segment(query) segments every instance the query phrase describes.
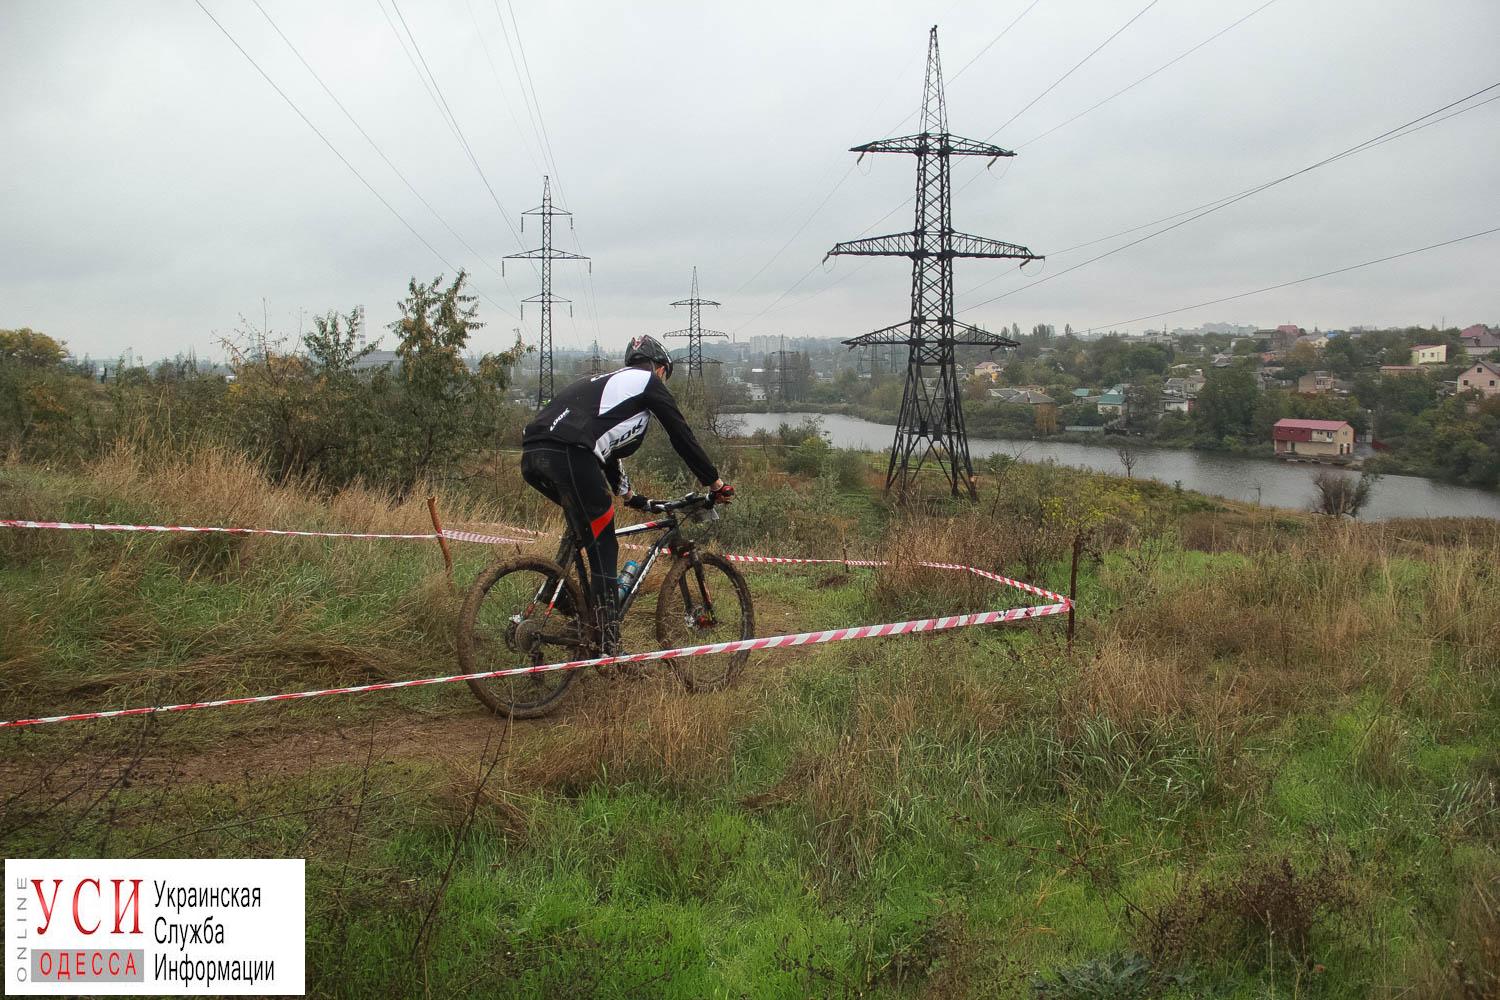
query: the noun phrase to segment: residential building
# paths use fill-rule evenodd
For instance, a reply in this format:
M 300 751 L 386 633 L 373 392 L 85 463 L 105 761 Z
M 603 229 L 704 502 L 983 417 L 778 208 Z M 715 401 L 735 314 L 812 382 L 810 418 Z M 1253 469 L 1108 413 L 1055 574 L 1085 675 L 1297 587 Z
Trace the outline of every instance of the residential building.
M 1492 352 L 1500 349 L 1500 331 L 1495 331 L 1482 324 L 1476 324 L 1461 331 L 1460 336 L 1465 353 L 1470 357 L 1482 357 Z
M 1322 394 L 1342 392 L 1348 392 L 1347 387 L 1333 375 L 1326 371 L 1308 372 L 1299 378 L 1297 384 L 1297 392 L 1304 394 Z
M 1207 382 L 1200 369 L 1189 374 L 1182 376 L 1173 376 L 1165 379 L 1163 385 L 1164 391 L 1171 391 L 1180 393 L 1184 395 L 1196 395 Z
M 975 365 L 974 370 L 974 375 L 984 377 L 988 379 L 992 382 L 996 382 L 1000 381 L 1003 371 L 1003 367 L 996 362 L 986 360 Z
M 1027 387 L 1015 388 L 1004 387 L 989 389 L 990 397 L 1008 404 L 1027 405 L 1032 407 L 1035 427 L 1039 433 L 1055 433 L 1057 429 L 1057 406 L 1055 400 L 1037 387 Z
M 1460 375 L 1457 381 L 1457 388 L 1459 392 L 1478 391 L 1486 400 L 1500 395 L 1500 365 L 1481 360 Z
M 1353 428 L 1347 421 L 1315 420 L 1285 418 L 1276 422 L 1273 428 L 1274 453 L 1279 457 L 1340 458 L 1353 455 L 1355 435 Z
M 1055 401 L 1044 392 L 1037 388 L 1027 387 L 1015 388 L 1002 387 L 989 389 L 989 396 L 1002 402 L 1029 405 L 1055 405 Z
M 1162 413 L 1180 413 L 1186 415 L 1192 414 L 1196 407 L 1196 394 L 1188 394 L 1176 391 L 1164 390 L 1160 396 Z
M 1126 410 L 1125 391 L 1126 387 L 1122 384 L 1115 386 L 1106 392 L 1100 395 L 1097 401 L 1097 409 L 1100 414 L 1118 417 L 1124 416 Z
M 1446 363 L 1447 357 L 1447 345 L 1422 344 L 1414 346 L 1411 351 L 1411 364 L 1416 365 L 1441 364 Z
M 1421 374 L 1425 373 L 1426 369 L 1419 365 L 1382 365 L 1379 369 L 1381 377 L 1398 377 L 1404 375 L 1417 374 Z

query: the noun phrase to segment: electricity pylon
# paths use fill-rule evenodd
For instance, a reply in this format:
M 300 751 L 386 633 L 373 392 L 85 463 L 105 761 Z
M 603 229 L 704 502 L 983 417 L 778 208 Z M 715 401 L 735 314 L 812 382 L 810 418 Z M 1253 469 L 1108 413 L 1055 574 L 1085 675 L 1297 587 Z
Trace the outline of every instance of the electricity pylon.
M 777 358 L 776 379 L 778 401 L 784 405 L 791 403 L 788 382 L 788 366 L 789 360 L 795 362 L 800 360 L 798 353 L 794 351 L 778 350 L 770 356 Z
M 524 232 L 525 216 L 540 216 L 542 220 L 542 244 L 540 248 L 510 255 L 504 259 L 528 259 L 540 261 L 541 293 L 523 300 L 522 310 L 524 315 L 524 303 L 541 303 L 539 350 L 538 408 L 544 406 L 554 396 L 554 376 L 552 334 L 552 306 L 554 302 L 569 302 L 570 300 L 552 296 L 551 261 L 556 260 L 589 260 L 584 256 L 554 249 L 552 239 L 553 226 L 552 219 L 556 216 L 568 216 L 571 225 L 572 213 L 553 206 L 550 193 L 550 179 L 545 175 L 542 205 L 522 213 L 522 228 Z M 505 268 L 502 261 L 502 276 Z
M 589 370 L 589 374 L 601 374 L 604 370 L 604 366 L 608 360 L 600 354 L 600 350 L 597 338 L 592 342 L 591 356 L 585 360 Z
M 672 302 L 673 307 L 685 306 L 689 307 L 689 327 L 664 334 L 668 338 L 688 337 L 689 342 L 687 356 L 687 369 L 690 374 L 701 374 L 704 361 L 702 353 L 702 341 L 704 337 L 727 338 L 728 334 L 723 332 L 703 329 L 701 325 L 701 307 L 705 305 L 720 307 L 720 302 L 700 298 L 697 270 L 695 265 L 692 270 L 692 288 L 690 297 Z
M 904 494 L 930 454 L 946 475 L 955 498 L 962 487 L 972 499 L 976 495 L 954 359 L 955 346 L 1016 347 L 1016 342 L 954 319 L 952 262 L 956 256 L 1029 260 L 1041 259 L 1026 247 L 952 231 L 950 159 L 955 156 L 1009 157 L 1015 153 L 992 144 L 951 135 L 948 130 L 936 26 L 930 30 L 920 133 L 880 140 L 851 148 L 856 153 L 909 153 L 917 158 L 914 229 L 908 232 L 838 243 L 826 255 L 903 256 L 912 259 L 911 319 L 844 342 L 849 347 L 905 344 L 908 350 L 906 384 L 888 466 L 886 490 Z

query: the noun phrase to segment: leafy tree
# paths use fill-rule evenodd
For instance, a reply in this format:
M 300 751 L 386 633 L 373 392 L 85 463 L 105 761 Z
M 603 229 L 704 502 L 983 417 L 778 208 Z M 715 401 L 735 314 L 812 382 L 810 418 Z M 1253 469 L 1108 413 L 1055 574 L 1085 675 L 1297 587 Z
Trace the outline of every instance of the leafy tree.
M 85 393 L 90 384 L 70 375 L 62 366 L 67 353 L 63 344 L 30 328 L 0 330 L 0 458 L 47 458 L 76 456 L 83 445 L 83 434 L 89 415 Z
M 50 337 L 26 327 L 12 330 L 0 330 L 0 363 L 18 365 L 34 369 L 42 369 L 60 365 L 66 356 L 64 345 Z
M 1379 476 L 1371 473 L 1363 473 L 1357 479 L 1324 467 L 1316 474 L 1313 481 L 1315 490 L 1312 508 L 1313 512 L 1335 517 L 1347 516 L 1354 519 L 1367 504 Z
M 411 278 L 407 298 L 397 304 L 402 317 L 389 327 L 399 337 L 396 352 L 400 360 L 390 434 L 390 479 L 402 496 L 423 479 L 452 472 L 463 458 L 494 439 L 504 407 L 504 391 L 519 348 L 500 354 L 487 354 L 479 359 L 477 372 L 471 372 L 463 358 L 472 332 L 481 328 L 476 297 L 464 291 L 467 274 L 461 270 L 445 288 L 441 274 L 426 284 Z
M 1132 429 L 1149 433 L 1157 427 L 1161 414 L 1161 397 L 1162 379 L 1158 376 L 1152 375 L 1139 382 L 1130 384 L 1125 390 L 1126 414 L 1127 425 Z
M 1199 394 L 1194 416 L 1200 439 L 1211 445 L 1244 440 L 1251 436 L 1254 424 L 1258 392 L 1255 375 L 1249 368 L 1236 365 L 1228 368 L 1214 369 L 1208 374 L 1204 387 Z

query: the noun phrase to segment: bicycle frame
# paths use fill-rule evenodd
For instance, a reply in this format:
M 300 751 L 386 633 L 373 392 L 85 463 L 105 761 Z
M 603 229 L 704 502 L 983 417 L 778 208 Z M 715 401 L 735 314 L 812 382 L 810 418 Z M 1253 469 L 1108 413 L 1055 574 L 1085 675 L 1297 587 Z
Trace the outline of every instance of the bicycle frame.
M 657 519 L 617 529 L 615 533 L 617 538 L 653 531 L 663 532 L 648 547 L 647 553 L 627 592 L 619 601 L 618 616 L 622 619 L 633 604 L 641 584 L 646 578 L 664 549 L 675 557 L 690 556 L 694 544 L 682 539 L 679 530 L 682 520 L 675 511 Z M 589 569 L 580 552 L 577 540 L 570 530 L 565 528 L 555 560 L 559 566 L 567 567 L 571 563 L 578 567 L 586 599 L 591 592 L 588 586 Z M 562 591 L 562 582 L 558 581 L 550 598 L 540 589 L 537 595 L 537 601 L 547 600 L 550 605 Z M 707 599 L 707 589 L 699 573 L 699 582 Z

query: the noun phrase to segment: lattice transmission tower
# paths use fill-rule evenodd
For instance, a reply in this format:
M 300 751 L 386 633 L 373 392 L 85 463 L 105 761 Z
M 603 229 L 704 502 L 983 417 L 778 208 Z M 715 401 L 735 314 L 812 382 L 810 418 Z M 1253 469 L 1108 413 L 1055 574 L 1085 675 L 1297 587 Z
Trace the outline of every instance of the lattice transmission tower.
M 673 307 L 687 306 L 689 310 L 689 327 L 664 334 L 665 337 L 673 338 L 688 337 L 687 369 L 690 374 L 701 374 L 705 360 L 702 353 L 702 341 L 704 337 L 719 338 L 727 338 L 729 334 L 719 331 L 703 329 L 701 323 L 701 306 L 721 306 L 719 302 L 701 298 L 699 294 L 698 272 L 695 265 L 692 270 L 692 284 L 690 297 L 672 302 Z M 707 359 L 711 363 L 719 363 L 714 359 Z
M 538 347 L 539 359 L 538 409 L 548 403 L 554 394 L 554 376 L 552 322 L 552 303 L 568 303 L 569 299 L 556 297 L 552 293 L 551 264 L 553 260 L 590 260 L 585 256 L 555 249 L 553 245 L 553 217 L 568 216 L 570 229 L 572 213 L 554 206 L 550 194 L 550 178 L 545 175 L 542 205 L 522 213 L 522 228 L 524 232 L 525 216 L 539 216 L 542 221 L 542 244 L 540 248 L 510 255 L 504 259 L 527 259 L 540 261 L 541 290 L 539 294 L 523 300 L 522 310 L 524 316 L 524 303 L 539 303 L 541 307 L 540 329 Z M 502 260 L 502 276 L 505 269 Z
M 783 349 L 772 353 L 771 357 L 776 357 L 776 374 L 777 400 L 784 405 L 791 403 L 791 393 L 789 385 L 789 369 L 791 364 L 796 364 L 800 362 L 799 352 L 787 351 Z
M 930 455 L 947 476 L 954 497 L 963 489 L 971 498 L 976 496 L 955 365 L 955 346 L 1015 347 L 1016 342 L 954 319 L 952 260 L 957 257 L 1018 259 L 1024 262 L 1041 258 L 1023 246 L 956 232 L 952 229 L 950 160 L 955 156 L 1010 157 L 1015 153 L 992 144 L 951 135 L 948 130 L 936 26 L 930 30 L 920 133 L 880 140 L 851 148 L 858 153 L 904 153 L 916 156 L 915 218 L 913 231 L 839 243 L 826 255 L 903 256 L 912 259 L 911 319 L 844 342 L 847 346 L 906 345 L 908 357 L 904 394 L 889 461 L 886 489 L 905 493 Z
M 608 359 L 601 355 L 599 345 L 596 338 L 592 343 L 591 354 L 585 361 L 589 374 L 599 374 L 604 372 Z

